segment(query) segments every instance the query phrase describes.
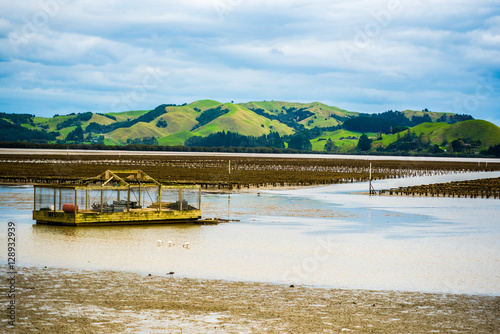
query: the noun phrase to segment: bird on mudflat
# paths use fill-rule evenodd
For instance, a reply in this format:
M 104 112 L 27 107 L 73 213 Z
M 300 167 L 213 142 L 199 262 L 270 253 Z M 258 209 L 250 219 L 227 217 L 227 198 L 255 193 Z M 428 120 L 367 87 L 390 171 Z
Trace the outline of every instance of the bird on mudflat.
M 174 273 L 173 271 L 169 272 L 166 274 L 169 275 L 171 277 L 173 277 Z

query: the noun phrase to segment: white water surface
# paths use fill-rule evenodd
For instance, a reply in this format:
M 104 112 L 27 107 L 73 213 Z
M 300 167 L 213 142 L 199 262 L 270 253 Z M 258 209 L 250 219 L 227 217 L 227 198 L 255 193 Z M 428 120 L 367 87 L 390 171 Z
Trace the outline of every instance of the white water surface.
M 236 219 L 240 221 L 212 226 L 180 225 L 70 227 L 35 225 L 31 218 L 33 191 L 31 187 L 0 187 L 0 206 L 1 220 L 0 239 L 6 250 L 8 221 L 16 223 L 17 265 L 58 267 L 87 270 L 112 270 L 163 275 L 174 270 L 174 276 L 269 282 L 347 288 L 500 295 L 500 199 L 425 197 L 370 196 L 361 193 L 368 190 L 368 183 L 354 183 L 292 190 L 276 190 L 230 194 L 204 194 L 202 208 L 204 216 Z M 382 180 L 373 183 L 375 189 L 488 177 L 500 177 L 500 173 L 473 173 L 416 178 Z M 6 252 L 0 252 L 0 261 L 6 262 Z M 158 238 L 164 241 L 163 246 L 156 246 Z M 181 246 L 186 241 L 190 242 L 190 249 Z M 174 247 L 167 247 L 169 239 L 175 243 Z

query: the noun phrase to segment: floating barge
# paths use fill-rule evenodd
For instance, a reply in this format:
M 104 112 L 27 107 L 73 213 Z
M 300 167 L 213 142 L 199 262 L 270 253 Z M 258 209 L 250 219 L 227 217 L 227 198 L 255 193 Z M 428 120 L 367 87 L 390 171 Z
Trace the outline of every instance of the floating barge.
M 193 222 L 201 218 L 201 188 L 195 185 L 190 186 L 166 185 L 159 182 L 140 170 L 132 170 L 116 171 L 108 170 L 95 177 L 63 184 L 51 185 L 34 185 L 34 202 L 33 219 L 38 224 L 47 224 L 76 226 L 85 225 L 112 225 L 166 223 Z

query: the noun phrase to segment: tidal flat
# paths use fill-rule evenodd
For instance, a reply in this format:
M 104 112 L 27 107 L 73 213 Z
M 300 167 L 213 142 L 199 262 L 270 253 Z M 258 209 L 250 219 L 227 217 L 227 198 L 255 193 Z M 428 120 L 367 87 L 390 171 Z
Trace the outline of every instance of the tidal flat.
M 500 297 L 410 292 L 330 289 L 251 282 L 239 282 L 182 278 L 111 271 L 76 271 L 63 269 L 32 267 L 18 268 L 16 301 L 18 306 L 15 333 L 39 332 L 44 333 L 65 333 L 74 332 L 97 333 L 339 333 L 343 332 L 366 333 L 422 333 L 426 332 L 495 333 L 499 332 Z M 2 327 L 6 328 L 6 320 L 2 319 Z M 6 288 L 2 285 L 0 290 L 3 295 Z

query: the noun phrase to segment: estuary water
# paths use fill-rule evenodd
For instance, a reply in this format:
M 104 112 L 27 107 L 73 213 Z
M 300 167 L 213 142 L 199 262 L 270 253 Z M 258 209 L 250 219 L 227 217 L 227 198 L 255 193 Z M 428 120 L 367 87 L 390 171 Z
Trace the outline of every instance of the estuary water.
M 215 225 L 177 225 L 74 227 L 35 225 L 31 217 L 33 188 L 25 186 L 0 186 L 1 239 L 4 250 L 7 239 L 7 222 L 15 222 L 17 230 L 17 264 L 22 266 L 57 267 L 81 270 L 109 270 L 164 275 L 172 270 L 179 277 L 203 278 L 299 284 L 340 288 L 500 295 L 500 199 L 467 198 L 367 196 L 368 183 L 353 183 L 291 190 L 264 190 L 229 194 L 204 193 L 202 199 L 202 216 L 234 219 L 238 221 Z M 487 177 L 500 177 L 500 172 L 383 180 L 372 183 L 376 189 Z M 6 251 L 0 253 L 0 261 L 7 262 Z M 181 247 L 184 242 L 190 242 L 190 248 Z M 167 241 L 174 241 L 174 247 L 168 247 Z M 163 240 L 163 246 L 157 246 L 157 240 Z

